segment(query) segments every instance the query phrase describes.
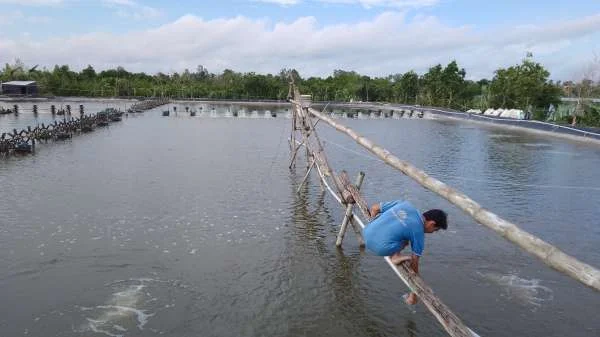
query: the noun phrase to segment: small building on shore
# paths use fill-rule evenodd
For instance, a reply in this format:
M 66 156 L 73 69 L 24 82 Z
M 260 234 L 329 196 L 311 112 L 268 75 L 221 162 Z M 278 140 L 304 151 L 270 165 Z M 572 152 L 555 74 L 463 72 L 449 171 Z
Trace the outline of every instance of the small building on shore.
M 38 96 L 38 87 L 36 81 L 11 81 L 9 82 L 5 82 L 1 84 L 1 92 L 3 95 L 14 96 L 12 95 L 25 96 Z

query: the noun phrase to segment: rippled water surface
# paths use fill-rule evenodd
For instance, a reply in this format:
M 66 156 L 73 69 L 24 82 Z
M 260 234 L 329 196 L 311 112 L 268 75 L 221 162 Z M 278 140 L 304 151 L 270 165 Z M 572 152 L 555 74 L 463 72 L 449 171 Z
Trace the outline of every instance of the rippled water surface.
M 176 116 L 160 117 L 162 108 L 127 117 L 121 122 L 60 143 L 38 144 L 35 155 L 0 158 L 0 294 L 0 336 L 446 336 L 444 331 L 421 303 L 414 313 L 401 302 L 406 289 L 381 259 L 359 249 L 352 232 L 347 235 L 342 252 L 333 243 L 344 212 L 328 195 L 322 194 L 316 176 L 296 194 L 307 160 L 300 155 L 296 169 L 290 171 L 288 139 L 291 125 L 286 106 L 233 106 L 196 103 L 197 117 L 190 117 L 181 103 Z M 420 119 L 343 119 L 346 124 L 438 178 L 459 189 L 489 209 L 590 264 L 600 268 L 599 147 L 460 122 Z M 421 270 L 424 278 L 449 307 L 482 336 L 599 336 L 600 294 L 556 272 L 473 221 L 452 205 L 381 163 L 351 141 L 321 123 L 318 128 L 332 166 L 354 175 L 360 170 L 367 172 L 363 190 L 370 203 L 405 197 L 421 208 L 445 207 L 450 215 L 450 230 L 428 236 Z M 0 132 L 53 120 L 45 106 L 36 118 L 29 110 L 32 103 L 22 103 L 22 114 L 0 116 Z M 84 101 L 87 113 L 114 106 L 124 109 L 132 104 L 127 101 Z M 79 102 L 72 101 L 72 110 L 77 113 Z

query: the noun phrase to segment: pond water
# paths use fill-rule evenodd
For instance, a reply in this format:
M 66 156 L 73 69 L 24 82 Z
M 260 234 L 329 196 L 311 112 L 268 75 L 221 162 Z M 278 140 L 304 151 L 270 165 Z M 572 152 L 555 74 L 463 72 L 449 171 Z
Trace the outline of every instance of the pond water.
M 446 336 L 445 332 L 421 303 L 412 311 L 401 302 L 406 289 L 382 259 L 358 248 L 354 235 L 349 231 L 342 251 L 335 248 L 335 237 L 344 212 L 329 195 L 322 195 L 316 175 L 297 193 L 307 162 L 301 155 L 296 169 L 288 169 L 290 154 L 288 141 L 291 125 L 286 105 L 263 106 L 198 103 L 186 105 L 199 113 L 191 118 L 179 102 L 176 116 L 160 117 L 164 107 L 129 116 L 123 121 L 67 141 L 38 144 L 35 155 L 0 157 L 0 293 L 0 336 Z M 600 268 L 599 183 L 600 147 L 462 122 L 424 119 L 344 119 L 344 123 L 437 178 L 466 193 L 487 208 L 588 263 Z M 427 236 L 421 275 L 445 303 L 474 330 L 483 336 L 599 336 L 600 294 L 551 269 L 463 214 L 460 210 L 374 158 L 348 138 L 323 124 L 317 126 L 332 167 L 355 175 L 361 170 L 367 174 L 362 190 L 370 203 L 400 198 L 407 199 L 420 208 L 445 208 L 450 216 L 449 230 Z M 48 108 L 53 102 L 38 103 L 41 112 L 34 117 L 27 101 L 18 115 L 0 116 L 0 132 L 53 121 Z M 91 113 L 107 107 L 128 108 L 131 101 L 71 101 L 75 117 L 80 103 Z

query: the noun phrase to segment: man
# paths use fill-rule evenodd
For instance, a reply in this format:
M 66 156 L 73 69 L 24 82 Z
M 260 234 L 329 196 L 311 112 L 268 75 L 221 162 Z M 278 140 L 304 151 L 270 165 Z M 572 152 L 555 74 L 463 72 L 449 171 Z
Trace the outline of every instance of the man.
M 396 200 L 373 205 L 370 209 L 370 214 L 374 218 L 363 231 L 367 248 L 379 256 L 390 256 L 392 263 L 397 264 L 410 260 L 410 267 L 418 275 L 419 261 L 424 249 L 424 233 L 433 233 L 441 229 L 447 230 L 447 215 L 444 211 L 437 209 L 432 209 L 422 214 L 407 201 Z M 410 293 L 405 299 L 406 303 L 412 305 L 417 303 L 416 294 Z M 400 255 L 401 250 L 405 248 L 410 241 L 412 255 Z

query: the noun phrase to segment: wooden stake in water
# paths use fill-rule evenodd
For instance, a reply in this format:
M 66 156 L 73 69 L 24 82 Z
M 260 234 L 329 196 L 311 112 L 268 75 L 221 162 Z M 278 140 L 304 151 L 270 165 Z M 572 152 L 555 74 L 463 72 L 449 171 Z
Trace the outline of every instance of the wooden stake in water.
M 302 181 L 297 190 L 297 193 L 299 193 L 303 185 L 304 185 L 308 178 L 310 173 L 316 162 L 313 158 L 311 163 L 308 168 L 306 173 Z
M 347 228 L 348 223 L 352 220 L 353 214 L 352 216 L 353 210 L 354 200 L 351 202 L 347 202 L 346 209 L 344 218 L 340 228 L 340 232 L 338 234 L 336 241 L 336 246 L 341 247 Z M 357 189 L 360 189 L 365 176 L 364 172 L 360 172 L 357 177 L 355 185 Z M 359 234 L 358 239 L 359 237 L 359 243 L 364 247 L 364 241 L 362 238 L 362 234 L 360 231 L 356 234 Z M 356 225 L 353 221 L 353 227 L 355 227 L 355 233 L 356 231 Z

